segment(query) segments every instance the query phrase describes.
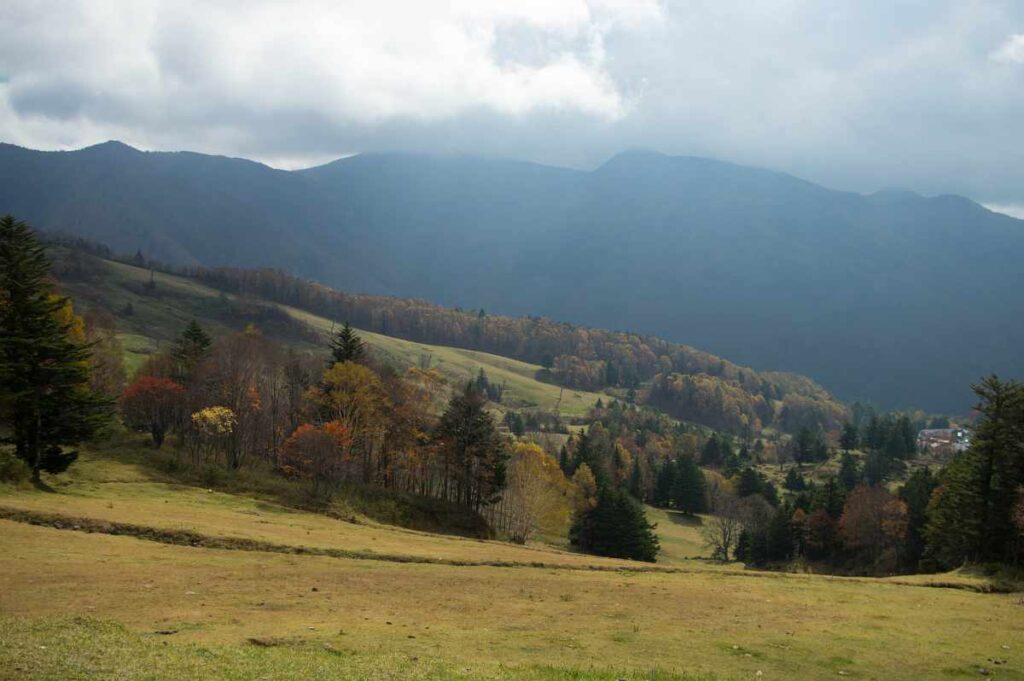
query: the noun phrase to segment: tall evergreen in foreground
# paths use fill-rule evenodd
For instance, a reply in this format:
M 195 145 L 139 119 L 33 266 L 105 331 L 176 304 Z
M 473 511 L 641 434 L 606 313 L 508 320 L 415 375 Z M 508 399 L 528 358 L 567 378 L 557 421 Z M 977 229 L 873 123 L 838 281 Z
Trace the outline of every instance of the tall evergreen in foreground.
M 943 472 L 929 508 L 925 535 L 927 542 L 926 558 L 943 567 L 953 567 L 967 560 L 1013 562 L 1019 549 L 1012 516 L 1024 479 L 1024 385 L 990 376 L 972 388 L 980 399 L 976 409 L 981 416 L 970 448 L 959 455 Z
M 345 362 L 358 362 L 365 358 L 366 352 L 365 344 L 347 321 L 331 340 L 331 363 Z
M 108 419 L 113 404 L 89 388 L 89 345 L 74 339 L 71 334 L 74 317 L 68 313 L 68 300 L 57 295 L 48 277 L 49 263 L 44 251 L 27 224 L 8 216 L 0 219 L 0 436 L 2 443 L 14 445 L 16 455 L 27 463 L 37 481 L 41 472 L 61 473 L 77 459 L 77 452 L 64 452 L 64 446 L 73 446 L 94 436 Z

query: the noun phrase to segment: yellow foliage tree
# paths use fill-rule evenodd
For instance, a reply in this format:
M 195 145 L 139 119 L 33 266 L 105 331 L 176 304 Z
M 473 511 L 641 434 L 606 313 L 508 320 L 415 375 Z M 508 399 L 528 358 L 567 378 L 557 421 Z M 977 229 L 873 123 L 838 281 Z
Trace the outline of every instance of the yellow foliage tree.
M 507 469 L 507 486 L 501 502 L 494 509 L 494 519 L 513 541 L 524 543 L 538 534 L 549 536 L 564 536 L 568 528 L 570 508 L 570 486 L 555 459 L 534 443 L 517 443 Z

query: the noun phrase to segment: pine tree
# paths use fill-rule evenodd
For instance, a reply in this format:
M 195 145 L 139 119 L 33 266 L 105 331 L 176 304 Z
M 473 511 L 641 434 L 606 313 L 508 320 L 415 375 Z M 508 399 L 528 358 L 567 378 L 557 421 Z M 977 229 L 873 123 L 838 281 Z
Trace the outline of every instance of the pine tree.
M 672 489 L 672 495 L 676 508 L 684 513 L 692 515 L 704 512 L 706 508 L 706 484 L 703 472 L 691 457 L 683 456 L 677 460 L 675 468 L 675 477 Z
M 360 362 L 365 358 L 366 354 L 365 344 L 347 321 L 331 340 L 331 363 L 348 362 Z
M 485 410 L 486 400 L 471 380 L 463 392 L 453 396 L 439 422 L 435 432 L 435 440 L 441 453 L 446 471 L 445 479 L 454 479 L 454 484 L 445 496 L 458 503 L 478 510 L 485 505 L 495 502 L 505 485 L 505 468 L 508 457 L 507 444 L 498 431 L 492 415 Z
M 852 423 L 848 422 L 844 424 L 840 438 L 840 447 L 846 452 L 856 449 L 858 445 L 858 435 L 856 427 Z
M 15 454 L 32 468 L 33 479 L 38 481 L 40 472 L 61 473 L 77 458 L 77 452 L 62 449 L 94 437 L 109 419 L 112 403 L 89 388 L 89 345 L 71 338 L 73 315 L 60 313 L 70 310 L 68 300 L 56 295 L 48 278 L 49 264 L 45 252 L 28 225 L 8 215 L 0 220 L 0 420 L 6 433 L 3 441 L 15 445 Z
M 212 344 L 210 337 L 194 318 L 193 318 L 180 335 L 172 352 L 172 356 L 176 364 L 176 377 L 183 383 L 188 381 L 199 362 L 205 357 Z
M 641 471 L 639 458 L 635 458 L 633 462 L 629 483 L 629 492 L 636 499 L 642 503 L 646 501 L 644 488 L 642 471 Z
M 1024 482 L 1024 386 L 1013 381 L 1003 381 L 991 375 L 972 388 L 981 400 L 975 408 L 981 415 L 970 449 L 958 456 L 942 473 L 940 484 L 928 513 L 928 521 L 925 532 L 928 544 L 927 553 L 929 558 L 946 567 L 954 566 L 965 560 L 1011 561 L 1015 536 L 1012 515 L 1017 490 Z
M 655 483 L 654 504 L 659 507 L 667 507 L 672 503 L 677 467 L 670 460 L 665 462 L 659 467 Z
M 606 487 L 599 492 L 596 506 L 580 514 L 570 531 L 571 542 L 585 552 L 598 555 L 654 562 L 660 547 L 652 525 L 647 520 L 642 507 L 625 491 Z
M 784 487 L 788 490 L 793 491 L 802 491 L 806 489 L 806 479 L 798 472 L 796 468 L 790 468 L 787 473 L 784 483 Z
M 850 491 L 856 487 L 860 482 L 862 477 L 861 472 L 853 456 L 849 451 L 845 451 L 842 456 L 838 478 L 839 483 L 845 491 Z
M 918 562 L 923 556 L 925 548 L 924 529 L 927 518 L 926 512 L 933 493 L 939 482 L 929 468 L 925 467 L 914 471 L 900 489 L 898 496 L 907 506 L 907 519 L 908 523 L 905 543 L 906 547 L 905 562 L 912 569 L 916 569 Z

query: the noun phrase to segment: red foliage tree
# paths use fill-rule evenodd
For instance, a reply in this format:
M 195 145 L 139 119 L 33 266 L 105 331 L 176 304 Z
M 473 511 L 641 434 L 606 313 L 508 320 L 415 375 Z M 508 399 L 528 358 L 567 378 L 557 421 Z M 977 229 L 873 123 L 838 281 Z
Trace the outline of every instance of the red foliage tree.
M 127 426 L 141 432 L 150 432 L 155 448 L 161 447 L 167 432 L 180 418 L 184 404 L 184 387 L 170 379 L 147 375 L 141 377 L 125 388 L 120 401 L 122 417 Z

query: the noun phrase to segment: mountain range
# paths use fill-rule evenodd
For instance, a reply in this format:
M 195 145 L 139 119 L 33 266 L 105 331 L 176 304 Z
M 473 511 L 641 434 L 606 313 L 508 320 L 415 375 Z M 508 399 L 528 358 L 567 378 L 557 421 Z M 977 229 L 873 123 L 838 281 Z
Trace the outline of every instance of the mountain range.
M 969 384 L 991 371 L 1010 377 L 1024 375 L 1024 223 L 959 196 L 926 197 L 894 189 L 866 195 L 832 190 L 782 173 L 713 160 L 636 151 L 619 154 L 592 172 L 493 158 L 366 153 L 301 171 L 279 171 L 251 161 L 185 152 L 143 152 L 114 141 L 76 151 L 44 152 L 0 144 L 0 209 L 42 228 L 82 235 L 123 252 L 137 251 L 173 265 L 275 266 L 344 290 L 427 299 L 432 302 L 511 315 L 541 315 L 570 322 L 657 335 L 704 349 L 757 369 L 791 371 L 810 376 L 845 400 L 870 400 L 882 406 L 958 412 L 971 406 Z

